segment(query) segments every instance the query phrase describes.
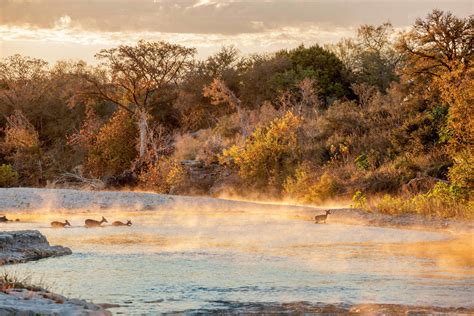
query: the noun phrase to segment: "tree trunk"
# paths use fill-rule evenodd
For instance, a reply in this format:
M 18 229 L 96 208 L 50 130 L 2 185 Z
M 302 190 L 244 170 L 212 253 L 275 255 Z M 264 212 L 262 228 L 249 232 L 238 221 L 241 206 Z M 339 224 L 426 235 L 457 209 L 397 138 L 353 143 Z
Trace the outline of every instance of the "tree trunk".
M 146 149 L 148 134 L 147 112 L 145 109 L 139 109 L 137 115 L 138 113 L 138 117 L 139 139 L 139 160 L 142 161 L 144 157 Z
M 245 139 L 247 138 L 249 134 L 248 127 L 249 123 L 248 121 L 247 114 L 240 106 L 236 106 L 239 117 L 241 127 L 242 131 L 243 138 Z

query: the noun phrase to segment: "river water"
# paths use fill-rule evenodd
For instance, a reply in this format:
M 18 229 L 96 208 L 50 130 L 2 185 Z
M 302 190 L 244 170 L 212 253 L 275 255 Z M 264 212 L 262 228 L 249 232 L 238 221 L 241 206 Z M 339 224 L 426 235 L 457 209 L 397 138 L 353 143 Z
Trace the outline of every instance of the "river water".
M 236 302 L 266 303 L 311 302 L 355 304 L 364 303 L 384 303 L 454 307 L 473 307 L 474 283 L 472 267 L 461 265 L 448 269 L 433 258 L 420 256 L 404 251 L 403 247 L 421 242 L 438 242 L 451 237 L 440 233 L 331 223 L 321 224 L 290 217 L 247 212 L 230 213 L 217 210 L 175 210 L 168 212 L 146 212 L 126 213 L 110 210 L 105 214 L 109 221 L 132 219 L 132 227 L 110 227 L 90 229 L 82 227 L 85 218 L 100 218 L 99 214 L 77 213 L 67 216 L 74 227 L 66 229 L 50 229 L 47 221 L 40 216 L 27 222 L 7 224 L 7 229 L 37 229 L 47 236 L 51 244 L 58 244 L 72 248 L 73 255 L 11 266 L 3 268 L 20 276 L 31 275 L 32 282 L 43 284 L 50 290 L 67 296 L 89 300 L 98 303 L 119 304 L 120 308 L 112 308 L 111 312 L 130 314 L 185 311 L 200 311 L 230 308 Z

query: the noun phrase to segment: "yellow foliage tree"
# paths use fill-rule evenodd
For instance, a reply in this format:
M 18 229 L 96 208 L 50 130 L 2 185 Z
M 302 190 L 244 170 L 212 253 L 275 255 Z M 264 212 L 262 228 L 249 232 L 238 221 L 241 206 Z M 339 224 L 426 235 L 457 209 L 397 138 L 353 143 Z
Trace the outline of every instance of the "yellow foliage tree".
M 85 162 L 85 170 L 91 175 L 95 177 L 100 177 L 108 175 L 117 175 L 130 168 L 132 162 L 137 156 L 137 150 L 135 144 L 138 134 L 137 128 L 134 119 L 130 113 L 124 110 L 118 110 L 112 117 L 109 122 L 100 128 L 94 142 L 90 147 Z
M 224 164 L 230 161 L 233 164 L 238 168 L 240 177 L 247 182 L 260 187 L 273 187 L 280 191 L 284 181 L 289 175 L 293 173 L 299 161 L 300 155 L 300 146 L 298 136 L 298 131 L 301 125 L 301 118 L 295 115 L 291 112 L 287 112 L 283 117 L 273 120 L 268 126 L 261 128 L 257 128 L 242 146 L 235 145 L 228 149 L 224 150 L 220 158 L 220 162 Z

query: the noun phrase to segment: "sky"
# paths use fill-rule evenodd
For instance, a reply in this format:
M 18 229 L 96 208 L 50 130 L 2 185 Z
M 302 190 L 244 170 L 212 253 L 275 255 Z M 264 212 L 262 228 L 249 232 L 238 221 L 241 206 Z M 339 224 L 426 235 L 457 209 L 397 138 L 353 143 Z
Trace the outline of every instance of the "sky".
M 100 49 L 113 47 L 122 44 L 135 44 L 139 39 L 152 40 L 162 40 L 197 48 L 199 57 L 205 58 L 225 45 L 234 45 L 244 53 L 260 53 L 295 47 L 302 43 L 306 45 L 333 43 L 344 37 L 350 37 L 361 24 L 380 24 L 389 20 L 398 30 L 406 29 L 418 17 L 424 17 L 435 7 L 463 17 L 473 14 L 474 0 L 173 0 L 0 0 L 0 58 L 17 53 L 43 59 L 52 62 L 62 59 L 81 59 L 94 63 L 94 56 Z

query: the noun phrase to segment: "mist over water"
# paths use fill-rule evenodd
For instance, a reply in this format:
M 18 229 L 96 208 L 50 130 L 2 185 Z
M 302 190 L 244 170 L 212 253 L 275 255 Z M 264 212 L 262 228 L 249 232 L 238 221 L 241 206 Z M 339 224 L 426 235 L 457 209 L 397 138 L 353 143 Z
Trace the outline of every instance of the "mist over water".
M 121 308 L 113 308 L 112 312 L 163 312 L 228 308 L 228 302 L 280 303 L 304 301 L 313 302 L 357 304 L 362 303 L 392 303 L 396 304 L 468 307 L 474 306 L 471 300 L 474 295 L 474 279 L 472 265 L 461 264 L 448 267 L 441 266 L 436 258 L 422 256 L 406 249 L 418 243 L 436 244 L 448 240 L 450 236 L 439 233 L 330 223 L 318 225 L 294 217 L 255 210 L 230 212 L 224 209 L 182 208 L 170 210 L 133 212 L 110 209 L 100 213 L 93 212 L 58 214 L 35 212 L 29 214 L 31 221 L 7 225 L 8 229 L 38 229 L 47 236 L 51 244 L 59 244 L 72 248 L 73 255 L 12 266 L 5 268 L 18 274 L 32 274 L 32 281 L 41 280 L 51 290 L 68 296 L 90 300 L 99 303 L 120 304 Z M 133 227 L 109 227 L 89 229 L 83 227 L 84 218 L 100 219 L 101 214 L 111 221 L 132 219 Z M 48 222 L 52 219 L 68 218 L 73 226 L 69 229 L 51 229 Z

